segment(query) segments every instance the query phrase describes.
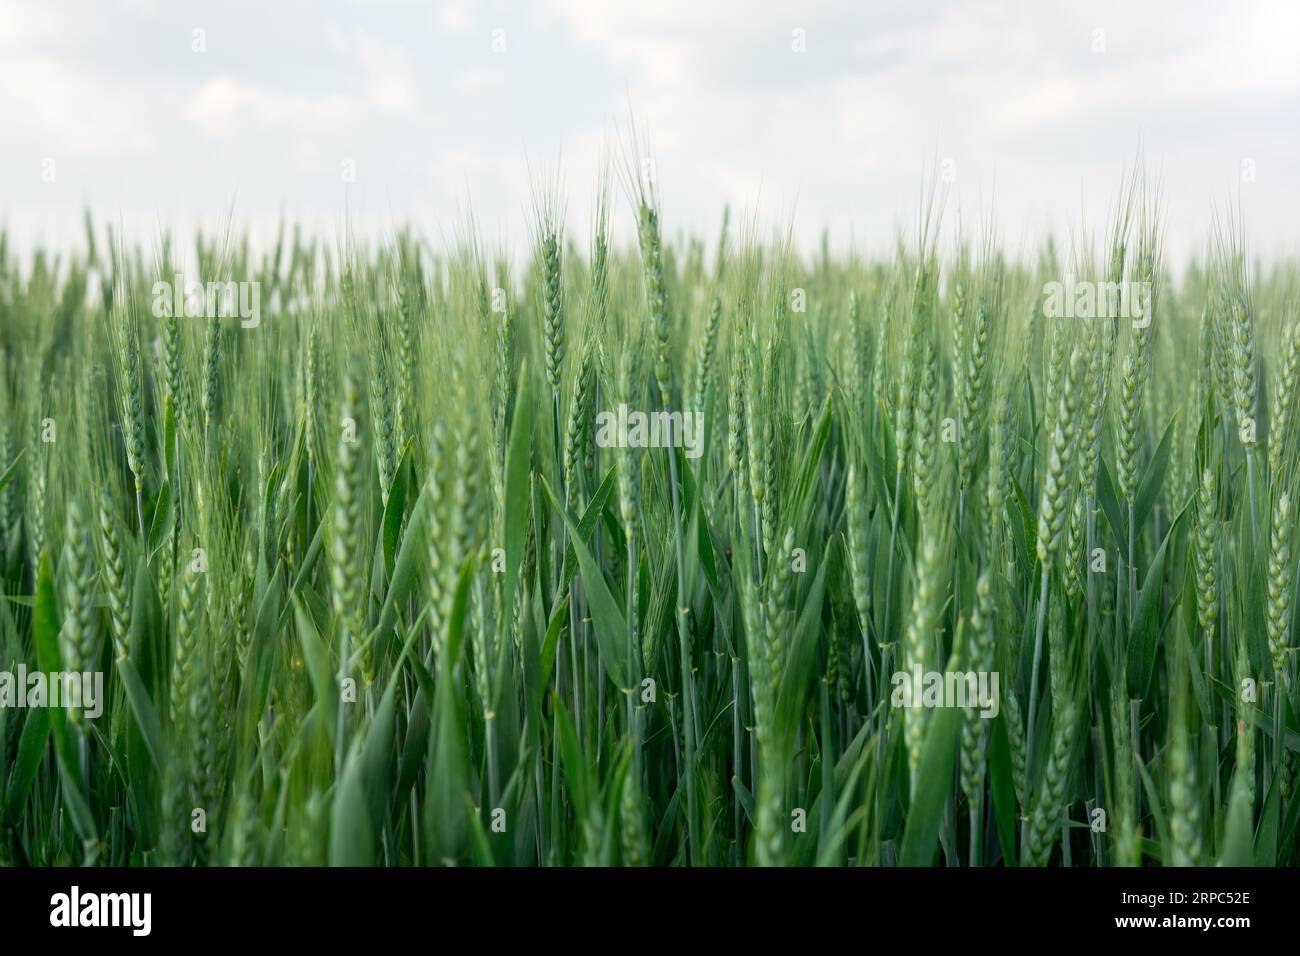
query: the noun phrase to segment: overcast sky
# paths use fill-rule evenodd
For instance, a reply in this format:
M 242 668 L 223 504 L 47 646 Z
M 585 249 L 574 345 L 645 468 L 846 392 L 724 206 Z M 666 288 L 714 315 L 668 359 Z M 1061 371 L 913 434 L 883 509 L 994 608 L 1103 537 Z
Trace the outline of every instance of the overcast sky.
M 972 224 L 992 209 L 1003 240 L 1015 251 L 1080 223 L 1099 230 L 1125 170 L 1141 148 L 1165 195 L 1170 253 L 1182 258 L 1203 244 L 1215 204 L 1240 195 L 1253 252 L 1267 256 L 1300 251 L 1300 13 L 1294 0 L 1231 2 L 778 2 L 771 0 L 536 0 L 530 3 L 389 0 L 177 2 L 173 0 L 0 0 L 0 220 L 24 249 L 37 242 L 79 242 L 85 205 L 147 240 L 161 223 L 186 231 L 196 222 L 216 223 L 232 204 L 239 224 L 267 236 L 281 211 L 333 237 L 347 209 L 358 228 L 373 235 L 408 221 L 433 239 L 454 234 L 468 199 L 487 239 L 509 242 L 517 260 L 527 231 L 529 171 L 560 159 L 571 233 L 586 236 L 598 156 L 626 125 L 629 103 L 648 131 L 663 196 L 665 229 L 714 236 L 724 203 L 772 224 L 791 221 L 799 243 L 811 249 L 825 227 L 834 244 L 879 251 L 915 222 L 924 170 L 938 165 L 952 178 L 950 206 Z

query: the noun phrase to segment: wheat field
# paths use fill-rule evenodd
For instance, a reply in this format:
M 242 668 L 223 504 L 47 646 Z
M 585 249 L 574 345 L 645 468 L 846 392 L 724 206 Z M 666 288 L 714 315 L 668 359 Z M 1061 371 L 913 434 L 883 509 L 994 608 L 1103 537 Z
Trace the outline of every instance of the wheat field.
M 1296 523 L 1300 271 L 1294 261 L 1259 263 L 1248 254 L 1249 227 L 1230 212 L 1191 263 L 1166 262 L 1158 191 L 1137 174 L 1124 180 L 1105 227 L 1011 258 L 992 227 L 964 235 L 933 193 L 891 255 L 801 255 L 778 233 L 726 216 L 715 239 L 676 239 L 657 194 L 632 176 L 597 184 L 594 222 L 566 222 L 559 190 L 537 190 L 531 249 L 489 251 L 469 224 L 444 244 L 407 229 L 380 243 L 316 240 L 290 227 L 262 254 L 233 228 L 181 251 L 168 239 L 133 246 L 87 216 L 85 244 L 20 258 L 0 242 L 0 672 L 0 863 L 15 865 L 902 865 L 987 866 L 1290 865 L 1297 862 Z M 39 707 L 18 673 L 103 675 L 99 700 Z M 232 290 L 190 306 L 173 278 L 192 259 L 194 277 Z M 614 241 L 615 220 L 635 223 L 635 244 Z

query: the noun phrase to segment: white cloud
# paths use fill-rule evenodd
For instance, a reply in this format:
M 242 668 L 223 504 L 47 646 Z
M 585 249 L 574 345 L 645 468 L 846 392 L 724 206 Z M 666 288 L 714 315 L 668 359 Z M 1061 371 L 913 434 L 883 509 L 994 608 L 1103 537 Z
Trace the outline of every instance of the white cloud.
M 459 74 L 452 79 L 451 84 L 453 90 L 459 94 L 468 96 L 503 87 L 505 83 L 505 76 L 502 71 L 489 69 L 472 69 Z
M 360 113 L 363 105 L 355 95 L 333 94 L 315 97 L 245 82 L 225 73 L 204 82 L 185 106 L 183 114 L 188 121 L 206 134 L 226 136 L 249 130 L 301 130 L 322 132 L 354 120 Z
M 43 56 L 0 57 L 0 114 L 5 117 L 1 143 L 13 150 L 15 131 L 22 134 L 21 148 L 41 150 L 44 155 L 63 150 L 90 157 L 137 154 L 157 148 L 158 142 L 144 99 L 135 85 L 99 76 L 78 64 Z
M 85 18 L 71 16 L 65 11 L 57 9 L 55 5 L 34 0 L 3 0 L 0 4 L 0 50 L 27 51 L 35 45 L 66 39 L 84 30 L 87 25 Z
M 765 200 L 798 196 L 801 239 L 814 240 L 823 225 L 872 229 L 913 216 L 922 168 L 950 156 L 961 170 L 953 201 L 985 209 L 997 189 L 997 211 L 1014 233 L 1060 227 L 1080 214 L 1080 195 L 1094 197 L 1101 212 L 1140 146 L 1160 174 L 1180 234 L 1169 241 L 1177 256 L 1191 251 L 1209 220 L 1209 197 L 1235 189 L 1240 157 L 1264 151 L 1274 163 L 1300 161 L 1297 13 L 1279 2 L 1247 4 L 1241 13 L 1213 12 L 1196 19 L 1179 5 L 1100 3 L 1088 7 L 937 3 L 906 9 L 865 4 L 851 9 L 822 3 L 794 10 L 781 2 L 700 4 L 675 0 L 652 7 L 585 0 L 552 0 L 551 9 L 590 50 L 623 75 L 638 116 L 650 126 L 663 181 L 679 191 L 676 208 L 694 212 L 762 183 Z M 1295 249 L 1295 230 L 1286 218 L 1300 213 L 1300 186 L 1262 176 L 1247 207 L 1248 222 L 1261 234 Z M 807 53 L 791 56 L 787 39 L 793 24 L 807 31 Z M 1106 29 L 1106 51 L 1092 53 L 1093 28 Z
M 418 85 L 411 61 L 404 48 L 383 41 L 361 30 L 345 30 L 332 22 L 325 26 L 325 35 L 332 50 L 355 58 L 361 75 L 362 88 L 366 99 L 374 106 L 384 111 L 408 113 L 415 109 L 418 98 Z
M 723 203 L 743 211 L 759 200 L 771 219 L 795 210 L 796 237 L 812 245 L 828 225 L 834 242 L 850 238 L 887 250 L 896 226 L 914 218 L 922 170 L 944 156 L 957 163 L 953 202 L 974 210 L 994 196 L 1004 235 L 1032 244 L 1046 227 L 1063 228 L 1092 200 L 1103 210 L 1140 145 L 1164 178 L 1173 252 L 1201 242 L 1213 199 L 1242 188 L 1247 225 L 1261 251 L 1295 249 L 1300 207 L 1300 59 L 1295 56 L 1300 10 L 1285 0 L 1248 0 L 1231 8 L 1165 2 L 1013 3 L 922 0 L 912 5 L 772 0 L 667 0 L 654 4 L 551 0 L 521 10 L 500 0 L 446 0 L 430 8 L 400 0 L 359 0 L 327 7 L 228 0 L 205 11 L 209 53 L 189 54 L 189 18 L 159 0 L 136 0 L 108 16 L 91 0 L 0 0 L 0 174 L 27 176 L 40 156 L 60 157 L 60 190 L 15 189 L 0 201 L 0 218 L 46 225 L 78 212 L 82 200 L 163 216 L 200 215 L 239 191 L 238 217 L 260 222 L 285 206 L 303 217 L 335 218 L 344 200 L 338 157 L 356 157 L 361 178 L 346 195 L 358 222 L 414 218 L 435 234 L 469 192 L 486 233 L 497 226 L 517 240 L 527 218 L 528 164 L 562 151 L 572 233 L 582 238 L 600 154 L 632 109 L 649 134 L 665 199 L 665 229 L 713 236 Z M 500 26 L 511 38 L 506 54 L 492 55 L 487 30 Z M 1257 163 L 1257 182 L 1238 182 L 1244 157 Z M 806 31 L 807 53 L 790 50 L 794 28 Z M 1106 29 L 1106 52 L 1089 51 L 1096 27 Z
M 435 7 L 435 19 L 439 29 L 446 33 L 455 34 L 462 34 L 467 33 L 474 29 L 477 23 L 474 0 L 441 0 Z

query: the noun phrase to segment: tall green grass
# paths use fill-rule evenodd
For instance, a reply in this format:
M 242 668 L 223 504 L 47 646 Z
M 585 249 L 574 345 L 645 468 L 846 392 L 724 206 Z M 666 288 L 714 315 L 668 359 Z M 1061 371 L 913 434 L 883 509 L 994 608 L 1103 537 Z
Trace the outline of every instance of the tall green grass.
M 1211 237 L 1207 258 L 1177 270 L 1161 256 L 1160 212 L 1144 189 L 1126 188 L 1103 239 L 1011 261 L 990 232 L 976 241 L 946 233 L 936 204 L 891 258 L 809 258 L 726 223 L 718 242 L 676 241 L 652 189 L 632 189 L 629 209 L 615 209 L 605 181 L 585 248 L 575 246 L 554 186 L 539 188 L 534 256 L 491 255 L 469 228 L 447 249 L 402 232 L 386 243 L 329 248 L 294 233 L 260 257 L 241 236 L 200 237 L 194 250 L 128 248 L 88 223 L 88 251 L 40 250 L 22 266 L 0 238 L 0 459 L 0 669 L 104 671 L 105 713 L 0 707 L 0 861 L 13 864 L 160 865 L 1074 865 L 1296 864 L 1300 845 L 1295 682 L 1298 280 L 1296 263 L 1253 264 L 1234 228 Z M 262 322 L 156 315 L 151 289 L 189 257 L 204 280 L 258 283 Z M 704 451 L 599 446 L 595 417 L 618 408 L 703 413 Z M 999 710 L 895 707 L 895 673 L 914 670 L 998 673 Z M 1147 282 L 1150 325 L 1111 315 L 1054 319 L 1044 307 L 1046 282 Z M 609 231 L 620 210 L 636 223 L 636 245 L 621 249 Z

